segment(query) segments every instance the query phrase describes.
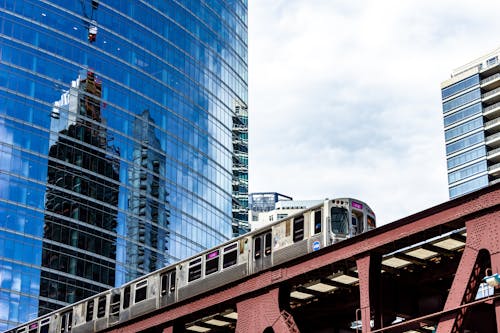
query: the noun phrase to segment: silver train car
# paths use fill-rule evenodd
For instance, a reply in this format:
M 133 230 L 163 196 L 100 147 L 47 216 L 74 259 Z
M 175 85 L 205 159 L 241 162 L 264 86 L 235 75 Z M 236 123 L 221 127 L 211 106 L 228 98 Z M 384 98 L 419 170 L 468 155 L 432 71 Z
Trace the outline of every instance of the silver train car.
M 8 333 L 67 333 L 99 332 L 139 316 L 196 296 L 216 288 L 268 269 L 335 243 L 375 228 L 375 215 L 367 204 L 359 200 L 348 198 L 327 199 L 322 203 L 280 220 L 267 226 L 231 240 L 216 247 L 127 283 L 121 286 L 101 293 L 38 318 L 8 331 Z

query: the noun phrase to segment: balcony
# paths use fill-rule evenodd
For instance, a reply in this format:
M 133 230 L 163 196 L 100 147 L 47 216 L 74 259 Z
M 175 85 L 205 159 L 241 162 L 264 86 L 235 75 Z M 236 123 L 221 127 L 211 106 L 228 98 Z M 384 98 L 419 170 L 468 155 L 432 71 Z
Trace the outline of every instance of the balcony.
M 481 83 L 481 88 L 485 89 L 483 90 L 488 90 L 495 89 L 499 87 L 500 87 L 500 73 L 497 73 L 493 75 L 482 80 Z
M 500 117 L 500 102 L 498 102 L 494 104 L 487 107 L 483 109 L 483 116 L 484 116 L 488 119 L 492 119 Z
M 489 104 L 493 104 L 499 102 L 500 102 L 500 87 L 490 91 L 483 94 L 482 95 L 482 99 L 483 103 Z
M 493 177 L 497 178 L 500 177 L 500 163 L 498 163 L 493 165 L 489 167 L 488 168 L 488 174 Z
M 496 148 L 488 152 L 487 158 L 490 163 L 499 163 L 500 161 L 500 148 Z
M 486 139 L 486 145 L 491 148 L 496 149 L 496 148 L 500 148 L 500 133 L 495 133 L 495 134 L 487 136 Z
M 487 131 L 495 130 L 495 128 L 497 133 L 500 128 L 500 118 L 497 118 L 490 121 L 487 121 L 484 125 L 484 129 Z

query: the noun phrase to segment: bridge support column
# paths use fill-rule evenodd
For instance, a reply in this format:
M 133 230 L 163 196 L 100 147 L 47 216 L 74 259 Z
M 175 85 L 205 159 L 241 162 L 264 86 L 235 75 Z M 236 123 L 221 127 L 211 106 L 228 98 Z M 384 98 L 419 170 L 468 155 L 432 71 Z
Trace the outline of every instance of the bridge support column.
M 493 213 L 470 220 L 466 222 L 466 230 L 467 232 L 466 245 L 444 307 L 444 310 L 451 310 L 474 300 L 485 269 L 478 258 L 484 253 L 480 250 L 486 250 L 490 254 L 491 262 L 491 266 L 493 273 L 500 273 L 500 212 Z M 436 333 L 453 333 L 462 332 L 462 325 L 467 309 L 468 308 L 464 307 L 456 312 L 443 316 L 440 320 L 437 328 Z M 500 332 L 500 305 L 498 301 L 495 304 L 497 331 Z
M 379 286 L 380 288 L 380 274 L 381 258 L 377 255 L 368 255 L 368 256 L 361 258 L 356 261 L 359 279 L 360 299 L 361 318 L 362 326 L 362 332 L 364 333 L 372 331 L 371 326 L 371 314 L 374 313 L 374 329 L 381 328 L 382 322 L 379 297 L 380 293 Z
M 250 332 L 261 333 L 267 328 L 272 327 L 275 333 L 290 333 L 294 332 L 299 333 L 298 329 L 295 325 L 293 319 L 289 314 L 283 315 L 279 307 L 279 288 L 271 290 L 264 294 L 248 299 L 243 300 L 237 303 L 237 308 L 238 318 L 236 328 L 236 333 L 245 333 Z

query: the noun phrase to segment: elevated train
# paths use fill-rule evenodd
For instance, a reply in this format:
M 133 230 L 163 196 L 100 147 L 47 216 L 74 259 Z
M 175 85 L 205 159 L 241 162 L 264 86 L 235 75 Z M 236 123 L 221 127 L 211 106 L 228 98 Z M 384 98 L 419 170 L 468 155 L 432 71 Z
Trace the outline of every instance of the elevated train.
M 196 296 L 213 289 L 241 279 L 343 240 L 375 228 L 375 215 L 368 205 L 361 201 L 349 198 L 326 199 L 323 203 L 287 217 L 267 226 L 239 237 L 213 248 L 117 287 L 48 314 L 6 332 L 9 333 L 67 333 L 100 332 L 139 316 Z

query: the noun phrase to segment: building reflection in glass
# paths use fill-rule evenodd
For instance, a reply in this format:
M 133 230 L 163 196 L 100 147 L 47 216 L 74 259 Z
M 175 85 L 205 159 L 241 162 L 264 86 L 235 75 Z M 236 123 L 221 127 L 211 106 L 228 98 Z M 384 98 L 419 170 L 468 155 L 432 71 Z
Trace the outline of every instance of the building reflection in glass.
M 159 140 L 155 134 L 154 122 L 148 110 L 144 110 L 133 123 L 133 136 L 136 140 L 133 149 L 133 160 L 128 170 L 129 187 L 127 225 L 126 261 L 127 267 L 131 267 L 135 269 L 126 271 L 126 279 L 131 280 L 144 274 L 163 267 L 166 263 L 165 255 L 167 251 L 168 237 L 169 212 L 166 207 L 168 194 L 165 190 L 165 181 L 159 176 L 165 174 L 165 162 L 166 156 L 161 148 Z
M 105 126 L 105 121 L 101 116 L 101 83 L 91 71 L 83 71 L 72 85 L 70 89 L 62 95 L 60 101 L 55 102 L 51 122 L 51 132 L 45 205 L 44 233 L 40 290 L 39 315 L 46 313 L 67 303 L 78 301 L 115 285 L 116 253 L 116 235 L 119 182 L 119 151 L 109 146 Z

